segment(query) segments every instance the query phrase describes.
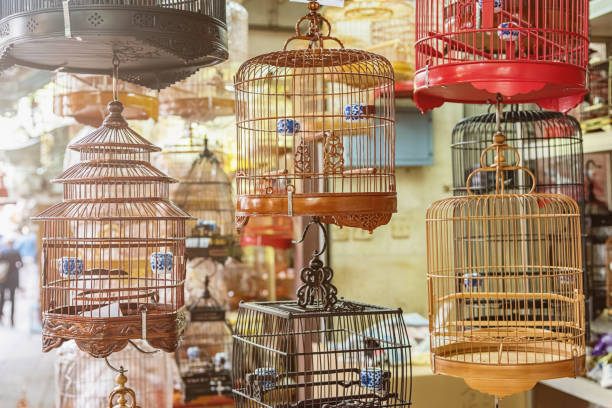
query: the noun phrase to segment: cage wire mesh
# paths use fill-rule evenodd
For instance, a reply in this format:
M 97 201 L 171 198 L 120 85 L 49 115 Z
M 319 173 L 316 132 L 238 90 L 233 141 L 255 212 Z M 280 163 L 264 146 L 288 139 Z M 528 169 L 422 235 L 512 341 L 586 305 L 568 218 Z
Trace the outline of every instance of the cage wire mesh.
M 204 290 L 200 297 L 188 307 L 188 323 L 180 346 L 175 355 L 180 374 L 185 386 L 185 401 L 189 402 L 203 396 L 219 395 L 232 396 L 231 366 L 232 362 L 232 329 L 226 318 L 226 310 L 211 293 L 209 286 L 209 276 L 206 276 Z
M 432 365 L 434 372 L 463 378 L 471 388 L 501 397 L 532 388 L 539 380 L 580 375 L 585 371 L 585 302 L 583 291 L 582 251 L 579 206 L 572 198 L 561 194 L 528 192 L 516 194 L 504 191 L 506 171 L 522 170 L 535 180 L 533 172 L 521 166 L 519 151 L 506 145 L 503 134 L 499 133 L 494 137 L 494 145 L 483 151 L 483 166 L 476 170 L 467 181 L 468 186 L 482 172 L 495 172 L 498 185 L 494 193 L 449 198 L 433 203 L 427 212 L 428 282 Z M 488 151 L 496 152 L 496 158 L 492 165 L 485 165 Z M 514 150 L 515 159 L 504 158 L 507 150 Z
M 323 12 L 323 16 L 334 23 L 334 34 L 347 46 L 377 53 L 387 58 L 394 68 L 396 81 L 411 81 L 414 74 L 414 40 L 415 36 L 414 21 L 414 2 L 409 0 L 390 0 L 382 1 L 360 0 L 346 1 L 344 7 L 326 7 Z
M 514 105 L 501 115 L 501 129 L 506 139 L 506 143 L 519 151 L 523 167 L 529 168 L 536 176 L 537 181 L 536 192 L 564 194 L 572 198 L 582 206 L 584 202 L 584 188 L 582 134 L 579 122 L 572 117 L 561 113 L 536 110 L 521 110 L 520 106 Z M 490 145 L 491 135 L 496 132 L 496 113 L 491 113 L 463 119 L 454 127 L 452 137 L 453 195 L 466 195 L 466 180 L 473 171 L 481 167 L 481 153 Z M 510 171 L 504 174 L 505 184 L 504 188 L 507 193 L 527 193 L 531 188 L 531 180 L 527 176 Z M 489 194 L 496 192 L 496 179 L 494 173 L 479 173 L 473 180 L 471 189 L 474 194 Z M 492 162 L 494 151 L 487 154 L 487 161 Z
M 107 102 L 113 98 L 113 81 L 110 76 L 96 75 L 80 75 L 61 72 L 55 73 L 53 104 L 53 110 L 56 115 L 63 117 L 72 117 L 79 123 L 94 127 L 99 127 L 107 113 Z M 119 91 L 118 100 L 123 103 L 124 107 L 123 115 L 126 120 L 145 120 L 151 118 L 157 121 L 159 109 L 158 93 L 145 87 L 122 81 L 119 81 Z
M 74 339 L 79 347 L 96 357 L 104 357 L 125 347 L 130 339 L 145 339 L 151 346 L 171 352 L 175 349 L 184 323 L 185 223 L 189 216 L 168 200 L 169 184 L 175 181 L 149 164 L 150 153 L 160 150 L 131 130 L 121 115 L 122 104 L 116 101 L 109 104 L 109 114 L 100 128 L 69 146 L 81 154 L 81 162 L 67 169 L 56 181 L 64 186 L 64 201 L 44 211 L 36 218 L 43 223 L 42 256 L 42 274 L 43 350 L 48 351 L 59 346 L 66 340 Z
M 121 79 L 155 89 L 162 89 L 188 77 L 203 67 L 213 66 L 228 59 L 227 45 L 226 0 L 8 0 L 0 2 L 0 46 L 5 51 L 0 57 L 0 70 L 16 65 L 53 71 L 59 68 L 68 73 L 107 75 L 112 71 L 112 57 L 118 57 L 123 63 Z
M 170 189 L 170 198 L 182 209 L 190 214 L 193 218 L 187 221 L 186 225 L 187 241 L 186 239 L 187 254 L 188 258 L 205 257 L 212 257 L 218 259 L 224 259 L 229 256 L 235 239 L 234 214 L 235 208 L 232 183 L 228 174 L 224 171 L 222 159 L 222 155 L 209 149 L 207 138 L 202 142 L 194 139 L 189 130 L 189 137 L 167 147 L 162 154 L 159 162 L 161 167 L 171 176 L 180 181 Z
M 394 74 L 392 66 L 386 58 L 370 52 L 343 48 L 339 40 L 329 36 L 331 25 L 318 13 L 319 3 L 312 1 L 309 5 L 311 12 L 296 24 L 296 35 L 288 40 L 283 50 L 258 56 L 249 60 L 242 65 L 235 77 L 237 134 L 237 224 L 243 227 L 251 215 L 323 216 L 327 222 L 343 226 L 359 227 L 370 231 L 389 222 L 392 214 L 396 211 L 394 99 Z M 288 46 L 295 40 L 309 41 L 310 47 L 289 51 Z M 309 30 L 306 34 L 299 30 L 303 22 L 309 22 Z M 340 48 L 328 48 L 324 44 L 336 44 Z M 318 31 L 321 24 L 325 32 Z
M 544 108 L 564 112 L 579 104 L 587 91 L 586 70 L 588 66 L 589 26 L 589 0 L 451 0 L 416 0 L 416 53 L 415 102 L 423 111 L 435 108 L 445 102 L 485 103 L 489 100 L 494 101 L 498 93 L 502 95 L 504 103 L 537 103 Z
M 54 384 L 55 388 L 55 403 L 57 408 L 97 408 L 108 406 L 109 395 L 116 385 L 116 373 L 108 367 L 104 359 L 96 359 L 81 350 L 73 343 L 66 343 L 59 348 L 55 362 Z M 143 354 L 135 349 L 132 344 L 108 358 L 113 366 L 122 366 L 126 369 L 129 380 L 127 384 L 136 394 L 139 406 L 143 408 L 171 408 L 173 403 L 173 393 L 172 366 L 173 362 L 170 355 L 166 353 Z M 148 352 L 154 351 L 143 342 L 136 341 L 137 346 Z
M 228 0 L 227 5 L 228 44 L 229 54 L 229 59 L 225 62 L 210 68 L 202 69 L 192 76 L 160 92 L 160 108 L 162 116 L 175 115 L 183 118 L 188 121 L 203 121 L 210 120 L 218 116 L 234 115 L 235 111 L 235 102 L 233 86 L 233 78 L 239 67 L 248 58 L 248 12 L 238 1 Z

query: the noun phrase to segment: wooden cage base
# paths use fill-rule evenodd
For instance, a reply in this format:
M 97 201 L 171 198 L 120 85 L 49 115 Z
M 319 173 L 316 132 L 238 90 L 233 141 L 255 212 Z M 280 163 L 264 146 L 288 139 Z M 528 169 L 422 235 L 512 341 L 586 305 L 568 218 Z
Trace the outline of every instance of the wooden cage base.
M 144 336 L 141 314 L 127 316 L 107 318 L 95 318 L 71 315 L 44 313 L 42 325 L 43 345 L 43 352 L 47 352 L 62 345 L 65 341 L 74 340 L 79 348 L 96 358 L 102 358 L 122 349 L 127 345 L 129 340 L 145 339 L 151 347 L 168 352 L 175 352 L 185 325 L 185 316 L 183 310 L 174 313 L 156 314 L 150 311 L 146 319 L 146 336 Z
M 273 195 L 239 195 L 237 202 L 236 221 L 238 230 L 245 226 L 251 216 L 287 215 L 296 216 L 319 216 L 323 222 L 337 225 L 341 227 L 352 227 L 361 228 L 371 232 L 378 227 L 387 224 L 390 220 L 393 213 L 397 212 L 397 203 L 396 193 L 344 193 L 296 195 L 291 199 L 292 213 L 289 212 L 289 201 L 287 196 Z
M 497 396 L 501 398 L 529 390 L 535 386 L 538 381 L 548 379 L 567 377 L 576 377 L 585 373 L 586 363 L 585 355 L 575 356 L 568 355 L 562 356 L 558 353 L 546 352 L 536 348 L 529 350 L 529 345 L 525 345 L 517 350 L 499 351 L 492 348 L 490 352 L 484 351 L 475 353 L 463 352 L 459 349 L 456 354 L 451 354 L 446 350 L 446 355 L 441 356 L 434 353 L 432 357 L 433 370 L 435 374 L 440 374 L 463 378 L 468 386 L 480 392 Z

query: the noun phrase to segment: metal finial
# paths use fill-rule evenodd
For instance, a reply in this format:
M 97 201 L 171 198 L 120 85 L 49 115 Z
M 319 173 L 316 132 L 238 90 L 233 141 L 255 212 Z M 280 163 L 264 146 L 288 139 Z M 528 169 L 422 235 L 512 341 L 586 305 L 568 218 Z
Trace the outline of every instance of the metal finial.
M 128 380 L 124 373 L 128 372 L 121 366 L 119 370 L 119 375 L 117 376 L 115 381 L 117 385 L 109 395 L 109 401 L 108 408 L 139 408 L 136 402 L 136 396 L 134 391 L 130 388 L 126 387 L 126 384 Z

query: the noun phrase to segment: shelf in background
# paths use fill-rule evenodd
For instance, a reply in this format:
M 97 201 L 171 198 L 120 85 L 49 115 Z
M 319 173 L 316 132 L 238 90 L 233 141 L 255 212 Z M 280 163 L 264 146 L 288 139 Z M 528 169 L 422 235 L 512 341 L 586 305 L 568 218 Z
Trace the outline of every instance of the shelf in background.
M 584 153 L 592 153 L 608 151 L 612 151 L 612 130 L 605 131 L 584 133 L 583 136 L 583 145 Z
M 540 383 L 567 394 L 601 407 L 612 408 L 612 390 L 603 388 L 598 384 L 582 377 L 576 378 L 565 378 L 541 381 Z

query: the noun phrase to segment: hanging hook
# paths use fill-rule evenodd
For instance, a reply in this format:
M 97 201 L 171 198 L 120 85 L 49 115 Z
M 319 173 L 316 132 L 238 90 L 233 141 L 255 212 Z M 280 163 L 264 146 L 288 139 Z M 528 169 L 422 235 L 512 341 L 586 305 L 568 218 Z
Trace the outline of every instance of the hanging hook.
M 108 359 L 108 357 L 105 357 L 105 361 L 108 367 L 112 370 L 118 373 L 123 374 L 127 372 L 127 370 L 125 370 L 123 366 L 119 366 L 121 367 L 118 369 L 111 364 Z
M 146 351 L 139 346 L 132 340 L 128 340 L 129 343 L 139 352 L 143 354 L 148 354 L 146 355 L 154 354 L 159 352 L 159 350 Z
M 495 396 L 495 402 L 494 400 L 495 408 L 499 408 L 499 397 L 497 396 Z
M 497 132 L 500 133 L 502 132 L 501 123 L 501 119 L 503 112 L 503 100 L 501 95 L 497 93 L 496 104 L 496 124 Z
M 114 101 L 118 101 L 118 87 L 119 67 L 120 61 L 116 54 L 115 56 L 114 54 L 112 62 L 113 66 L 113 95 Z
M 315 250 L 313 254 L 314 257 L 318 257 L 322 255 L 326 251 L 327 247 L 327 231 L 325 227 L 321 221 L 319 217 L 312 217 L 311 221 L 307 225 L 304 230 L 301 239 L 298 241 L 291 241 L 295 245 L 300 244 L 304 242 L 307 234 L 309 230 L 312 225 L 316 225 L 322 230 L 323 234 L 323 247 L 319 251 Z

